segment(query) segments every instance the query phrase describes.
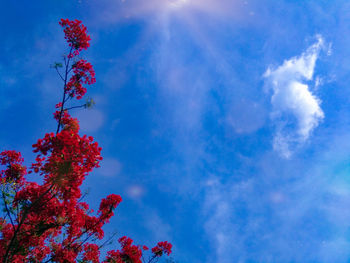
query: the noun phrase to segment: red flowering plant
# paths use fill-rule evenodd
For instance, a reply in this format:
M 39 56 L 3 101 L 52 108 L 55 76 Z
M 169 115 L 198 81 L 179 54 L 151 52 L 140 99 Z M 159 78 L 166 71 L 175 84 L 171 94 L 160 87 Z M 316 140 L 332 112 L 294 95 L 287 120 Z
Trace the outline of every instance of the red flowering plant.
M 124 236 L 119 239 L 120 249 L 108 251 L 105 259 L 101 261 L 100 251 L 105 242 L 98 246 L 98 242 L 104 238 L 104 232 L 102 228 L 110 219 L 122 199 L 119 195 L 112 194 L 103 199 L 96 214 L 90 209 L 88 204 L 82 201 L 81 186 L 87 175 L 95 168 L 99 167 L 101 149 L 91 136 L 79 135 L 79 120 L 70 116 L 69 111 L 75 108 L 89 106 L 89 102 L 79 106 L 67 107 L 68 103 L 74 99 L 80 100 L 86 94 L 86 86 L 95 83 L 95 73 L 90 63 L 78 57 L 81 51 L 88 48 L 90 39 L 85 26 L 78 20 L 71 21 L 67 19 L 61 19 L 60 24 L 63 28 L 66 39 L 70 47 L 69 53 L 64 56 L 64 66 L 58 62 L 54 66 L 63 82 L 63 92 L 62 101 L 57 104 L 54 117 L 58 123 L 56 133 L 48 133 L 33 145 L 36 157 L 29 170 L 24 166 L 21 153 L 14 151 L 4 151 L 0 153 L 0 182 L 3 213 L 0 219 L 0 259 L 3 263 L 40 262 L 44 263 L 51 262 L 67 263 L 76 262 L 150 263 L 156 262 L 161 256 L 170 254 L 172 246 L 169 242 L 159 242 L 148 254 L 148 260 L 144 260 L 147 247 L 133 244 L 133 240 Z M 30 172 L 39 175 L 42 179 L 41 183 L 29 181 L 27 176 Z

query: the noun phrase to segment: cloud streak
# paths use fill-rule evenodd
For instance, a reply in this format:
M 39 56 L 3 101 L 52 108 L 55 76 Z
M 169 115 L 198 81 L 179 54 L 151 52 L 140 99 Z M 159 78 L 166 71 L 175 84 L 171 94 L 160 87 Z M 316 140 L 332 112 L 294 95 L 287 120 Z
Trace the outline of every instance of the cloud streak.
M 236 1 L 224 0 L 151 0 L 147 1 L 137 0 L 120 0 L 116 1 L 108 0 L 103 0 L 98 2 L 98 9 L 95 5 L 92 13 L 97 17 L 100 22 L 110 23 L 114 23 L 130 19 L 158 18 L 166 16 L 167 17 L 175 15 L 177 16 L 192 15 L 197 12 L 216 17 L 228 17 L 236 19 L 241 19 L 249 15 L 249 11 L 245 10 L 247 7 L 247 1 L 240 0 Z
M 213 250 L 206 262 L 212 262 L 214 257 L 219 263 L 242 262 L 345 262 L 349 257 L 350 242 L 347 240 L 350 212 L 343 208 L 349 206 L 350 196 L 347 177 L 338 172 L 337 164 L 330 168 L 326 168 L 322 163 L 329 165 L 329 159 L 320 158 L 316 160 L 314 166 L 300 175 L 299 179 L 285 178 L 281 179 L 273 174 L 253 177 L 240 181 L 221 180 L 215 176 L 204 185 L 205 195 L 203 210 L 203 218 L 205 218 L 205 230 L 210 239 Z M 286 172 L 287 165 L 281 165 L 274 171 L 280 174 Z M 289 161 L 291 167 L 297 167 L 296 162 Z
M 275 122 L 276 128 L 276 133 L 274 137 L 273 144 L 274 149 L 286 158 L 290 157 L 296 148 L 300 147 L 310 136 L 312 132 L 319 124 L 324 117 L 324 113 L 320 107 L 321 101 L 310 89 L 310 83 L 313 79 L 314 71 L 315 67 L 320 51 L 324 46 L 324 42 L 323 38 L 319 36 L 317 42 L 310 47 L 298 57 L 294 57 L 283 62 L 283 64 L 276 68 L 269 67 L 264 75 L 268 89 L 272 91 L 271 103 L 273 107 L 272 118 Z

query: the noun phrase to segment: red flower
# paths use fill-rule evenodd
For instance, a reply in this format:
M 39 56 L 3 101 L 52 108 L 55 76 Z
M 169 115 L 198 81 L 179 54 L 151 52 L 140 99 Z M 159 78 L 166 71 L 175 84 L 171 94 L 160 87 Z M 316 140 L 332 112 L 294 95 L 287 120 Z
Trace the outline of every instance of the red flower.
M 152 252 L 157 256 L 159 257 L 163 255 L 163 253 L 167 253 L 165 254 L 169 255 L 173 252 L 171 251 L 172 247 L 172 244 L 166 241 L 162 242 L 158 242 L 157 246 L 156 246 L 152 248 Z
M 105 222 L 109 220 L 113 215 L 113 211 L 122 200 L 122 199 L 119 195 L 113 194 L 110 195 L 103 199 L 102 200 L 100 204 L 99 211 L 98 211 L 100 214 L 100 218 L 103 218 Z
M 87 29 L 84 25 L 83 26 L 81 21 L 77 20 L 62 19 L 59 23 L 63 28 L 65 34 L 65 38 L 69 44 L 74 50 L 72 55 L 70 56 L 77 56 L 81 50 L 85 49 L 85 50 L 90 46 L 89 42 L 91 39 L 89 35 L 87 35 Z
M 91 64 L 85 60 L 79 60 L 79 61 L 72 65 L 73 73 L 74 73 L 70 79 L 66 86 L 65 92 L 71 96 L 71 97 L 75 97 L 75 95 L 77 99 L 81 99 L 85 94 L 87 90 L 86 89 L 82 84 L 86 84 L 90 85 L 95 83 L 96 81 L 95 77 L 95 73 Z
M 91 261 L 93 263 L 99 263 L 99 258 L 100 254 L 99 247 L 95 244 L 85 244 L 84 247 L 84 255 L 83 260 L 86 261 Z
M 60 102 L 56 104 L 55 107 L 56 108 L 61 108 L 62 106 L 62 102 Z
M 25 182 L 24 181 L 24 176 L 27 172 L 26 171 L 26 167 L 22 165 L 23 161 L 24 161 L 22 157 L 21 158 L 21 153 L 14 151 L 4 151 L 0 153 L 0 165 L 6 166 L 6 170 L 0 170 L 0 179 L 2 183 L 9 182 L 13 182 L 17 184 Z
M 138 263 L 142 263 L 141 259 L 142 257 L 142 251 L 138 246 L 134 245 L 132 245 L 133 240 L 132 239 L 125 236 L 123 236 L 118 240 L 122 248 L 120 252 L 120 250 L 114 251 L 116 250 L 108 251 L 107 253 L 107 257 L 105 262 L 111 262 L 122 263 L 127 262 Z

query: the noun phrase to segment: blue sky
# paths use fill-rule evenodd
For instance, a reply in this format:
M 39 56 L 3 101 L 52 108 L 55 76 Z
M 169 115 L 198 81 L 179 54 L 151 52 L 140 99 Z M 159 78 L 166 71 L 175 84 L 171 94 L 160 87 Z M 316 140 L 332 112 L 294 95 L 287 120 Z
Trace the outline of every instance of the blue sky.
M 106 231 L 130 236 L 141 244 L 151 245 L 160 240 L 168 240 L 174 244 L 174 258 L 182 263 L 281 262 L 350 262 L 350 106 L 350 2 L 338 0 L 285 1 L 193 0 L 130 0 L 12 1 L 0 0 L 0 125 L 0 149 L 20 149 L 29 165 L 33 157 L 31 146 L 38 138 L 55 129 L 52 113 L 61 93 L 61 84 L 50 64 L 59 60 L 67 48 L 58 22 L 60 18 L 79 19 L 87 26 L 92 38 L 91 48 L 83 54 L 95 66 L 97 82 L 87 93 L 97 102 L 93 110 L 73 112 L 80 120 L 82 133 L 94 136 L 103 148 L 104 160 L 85 182 L 84 189 L 90 189 L 87 201 L 97 208 L 100 199 L 110 193 L 120 194 L 124 200 Z

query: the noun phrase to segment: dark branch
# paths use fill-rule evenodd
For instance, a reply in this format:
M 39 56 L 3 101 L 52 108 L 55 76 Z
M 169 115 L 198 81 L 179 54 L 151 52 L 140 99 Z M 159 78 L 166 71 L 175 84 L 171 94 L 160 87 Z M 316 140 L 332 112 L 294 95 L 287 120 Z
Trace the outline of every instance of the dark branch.
M 60 77 L 63 82 L 65 81 L 63 77 L 59 71 L 57 67 L 55 67 L 56 71 Z
M 9 209 L 6 202 L 6 197 L 3 191 L 2 192 L 2 196 L 4 203 L 4 207 L 5 205 L 6 212 L 9 218 L 14 231 L 15 231 L 15 226 L 12 219 L 10 210 Z
M 84 108 L 82 107 L 86 108 L 87 104 L 82 104 L 84 105 L 74 106 L 69 108 L 63 109 L 65 110 L 69 110 L 79 108 Z
M 56 132 L 56 134 L 58 133 L 61 127 L 61 122 L 62 116 L 64 109 L 64 104 L 66 101 L 66 93 L 67 83 L 69 71 L 69 64 L 71 59 L 71 55 L 73 47 L 72 46 L 69 52 L 68 59 L 66 59 L 66 57 L 64 57 L 65 67 L 64 87 L 63 88 L 63 95 L 61 108 L 59 116 L 58 124 Z

